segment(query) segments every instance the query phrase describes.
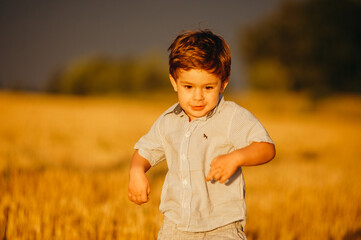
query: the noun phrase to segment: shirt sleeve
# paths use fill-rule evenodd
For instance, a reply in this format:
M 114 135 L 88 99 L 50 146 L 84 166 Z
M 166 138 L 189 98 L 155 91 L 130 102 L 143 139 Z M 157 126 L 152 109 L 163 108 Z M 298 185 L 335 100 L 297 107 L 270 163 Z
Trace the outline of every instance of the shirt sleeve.
M 233 113 L 229 129 L 229 137 L 232 143 L 236 149 L 242 148 L 247 146 L 254 142 L 265 142 L 274 144 L 268 133 L 264 127 L 259 121 L 252 113 L 245 109 L 237 105 Z
M 138 153 L 143 157 L 148 160 L 152 167 L 156 165 L 162 161 L 165 160 L 165 154 L 164 147 L 162 143 L 162 137 L 160 132 L 160 128 L 161 122 L 163 115 L 162 116 L 158 118 L 151 128 L 148 133 L 141 137 L 137 143 L 135 144 L 134 149 L 138 149 Z

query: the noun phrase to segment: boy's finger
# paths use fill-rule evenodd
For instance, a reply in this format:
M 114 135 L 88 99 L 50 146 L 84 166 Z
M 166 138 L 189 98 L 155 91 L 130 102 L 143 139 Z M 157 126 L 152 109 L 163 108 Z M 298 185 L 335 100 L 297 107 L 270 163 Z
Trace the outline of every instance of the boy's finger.
M 147 187 L 147 195 L 149 195 L 151 191 L 150 186 L 149 184 Z
M 221 174 L 217 172 L 217 174 L 216 172 L 213 176 L 213 179 L 217 181 L 221 179 Z
M 144 193 L 140 195 L 140 199 L 142 202 L 146 202 L 148 199 L 148 193 L 147 195 L 144 191 Z
M 135 203 L 138 204 L 138 201 L 136 196 L 132 195 L 129 197 L 129 199 L 130 201 Z
M 213 172 L 211 169 L 206 177 L 206 181 L 208 181 L 212 180 L 213 176 Z
M 149 195 L 144 192 L 142 193 L 135 194 L 129 193 L 128 192 L 128 196 L 129 200 L 139 205 L 141 205 L 143 203 L 147 202 L 149 200 L 148 196 Z
M 208 174 L 205 179 L 207 180 L 205 181 L 210 181 L 210 175 Z
M 219 179 L 220 184 L 221 183 L 223 183 L 227 182 L 228 178 L 227 178 L 223 176 Z
M 136 201 L 133 201 L 137 204 L 140 205 L 148 201 L 149 200 L 142 198 L 144 197 L 140 197 L 136 198 Z

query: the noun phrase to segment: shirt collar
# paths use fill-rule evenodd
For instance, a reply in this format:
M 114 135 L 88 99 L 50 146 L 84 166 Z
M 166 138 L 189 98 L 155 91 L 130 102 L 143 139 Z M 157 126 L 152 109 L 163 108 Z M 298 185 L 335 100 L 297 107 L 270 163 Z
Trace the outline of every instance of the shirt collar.
M 219 97 L 218 102 L 215 108 L 213 108 L 206 116 L 199 118 L 202 119 L 208 119 L 212 117 L 216 112 L 220 112 L 222 106 L 224 101 L 224 98 L 222 94 L 219 94 Z M 171 111 L 168 113 L 175 113 L 173 114 L 178 115 L 183 112 L 185 114 L 184 110 L 182 108 L 179 103 L 178 103 L 175 108 Z

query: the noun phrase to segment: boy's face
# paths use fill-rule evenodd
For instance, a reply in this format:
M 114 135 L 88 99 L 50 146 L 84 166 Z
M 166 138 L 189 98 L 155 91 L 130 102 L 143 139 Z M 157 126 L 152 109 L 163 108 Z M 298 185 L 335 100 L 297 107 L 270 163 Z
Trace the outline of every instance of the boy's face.
M 190 121 L 207 115 L 212 109 L 216 107 L 219 98 L 219 94 L 223 92 L 226 87 L 228 83 L 228 79 L 222 83 L 221 79 L 219 77 L 204 70 L 191 69 L 187 71 L 181 69 L 176 80 L 170 75 L 170 79 L 174 89 L 177 92 L 179 104 L 186 113 L 190 119 Z

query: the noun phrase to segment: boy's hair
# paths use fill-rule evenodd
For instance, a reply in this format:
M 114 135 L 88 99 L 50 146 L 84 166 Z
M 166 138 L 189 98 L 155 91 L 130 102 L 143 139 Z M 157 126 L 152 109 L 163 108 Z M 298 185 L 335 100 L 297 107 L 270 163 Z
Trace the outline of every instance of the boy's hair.
M 170 51 L 169 60 L 169 71 L 172 77 L 176 80 L 178 77 L 179 70 L 183 69 L 187 71 L 191 69 L 196 69 L 205 70 L 221 78 L 222 83 L 230 77 L 231 63 L 231 53 L 228 45 L 225 40 L 221 37 L 212 33 L 211 31 L 206 29 L 207 30 L 193 31 L 188 31 L 178 35 L 168 49 Z

